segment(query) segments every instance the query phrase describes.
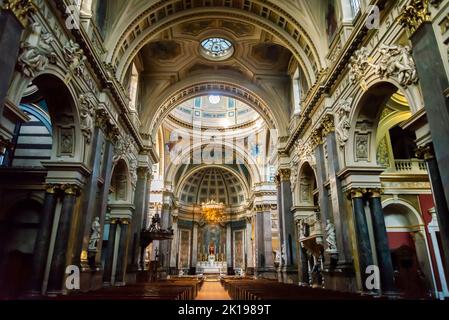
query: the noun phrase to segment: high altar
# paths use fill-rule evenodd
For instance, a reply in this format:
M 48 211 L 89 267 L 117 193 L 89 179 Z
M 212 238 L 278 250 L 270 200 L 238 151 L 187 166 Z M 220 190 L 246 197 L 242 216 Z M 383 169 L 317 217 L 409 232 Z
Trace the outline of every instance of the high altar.
M 218 253 L 216 249 L 215 245 L 213 241 L 209 244 L 207 259 L 205 259 L 207 255 L 203 255 L 198 261 L 196 271 L 197 269 L 197 273 L 204 274 L 219 274 L 227 272 L 227 265 L 225 257 L 223 253 Z

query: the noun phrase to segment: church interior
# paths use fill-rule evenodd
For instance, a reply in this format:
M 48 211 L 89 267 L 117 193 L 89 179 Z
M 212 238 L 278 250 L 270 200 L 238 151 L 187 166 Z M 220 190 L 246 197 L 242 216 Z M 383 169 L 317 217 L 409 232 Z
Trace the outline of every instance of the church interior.
M 449 300 L 449 120 L 449 0 L 0 0 L 0 300 L 146 299 L 151 300 L 271 300 L 370 299 Z

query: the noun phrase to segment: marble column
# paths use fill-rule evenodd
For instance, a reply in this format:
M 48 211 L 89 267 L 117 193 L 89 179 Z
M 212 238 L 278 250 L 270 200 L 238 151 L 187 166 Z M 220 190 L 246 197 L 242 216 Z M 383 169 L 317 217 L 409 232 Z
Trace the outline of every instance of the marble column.
M 254 261 L 253 257 L 254 253 L 253 254 L 252 235 L 252 228 L 251 219 L 247 217 L 246 226 L 246 273 L 250 275 L 254 274 Z
M 232 231 L 232 224 L 228 223 L 226 227 L 226 251 L 227 271 L 228 275 L 232 275 L 234 274 L 233 255 L 233 250 Z
M 163 240 L 159 242 L 159 256 L 162 257 L 161 262 L 162 271 L 168 273 L 169 269 L 170 255 L 170 249 L 171 245 L 170 244 L 171 240 Z M 161 220 L 161 228 L 163 229 L 167 229 L 170 225 L 171 208 L 169 204 L 168 203 L 164 203 L 162 207 Z
M 136 189 L 134 199 L 135 213 L 133 219 L 132 225 L 131 244 L 132 244 L 129 264 L 129 272 L 136 272 L 138 269 L 138 262 L 140 242 L 140 234 L 143 228 L 143 219 L 147 212 L 145 212 L 145 204 L 148 199 L 147 181 L 148 177 L 148 171 L 149 171 L 147 167 L 139 167 L 137 170 L 138 175 L 138 179 L 136 185 Z
M 103 164 L 101 165 L 102 169 L 101 176 L 104 182 L 98 194 L 99 200 L 96 204 L 96 211 L 100 216 L 100 223 L 102 227 L 104 227 L 106 218 L 106 214 L 107 210 L 109 193 L 111 184 L 112 177 L 114 148 L 114 146 L 111 141 L 107 140 L 105 142 L 105 152 L 103 158 Z M 96 263 L 98 267 L 101 263 L 101 261 L 103 254 L 102 250 L 103 236 L 98 243 L 98 252 L 96 258 Z
M 377 258 L 380 271 L 382 293 L 386 295 L 394 295 L 396 291 L 394 279 L 394 273 L 390 250 L 382 205 L 380 191 L 378 190 L 370 190 L 369 195 L 369 203 L 373 225 L 373 230 L 376 247 Z
M 328 166 L 332 208 L 331 207 L 332 217 L 328 217 L 329 220 L 334 223 L 336 229 L 336 233 L 338 256 L 338 268 L 352 268 L 352 261 L 351 257 L 352 255 L 349 235 L 349 231 L 347 222 L 346 210 L 341 182 L 337 175 L 340 170 L 335 132 L 331 130 L 326 137 L 327 144 Z M 322 222 L 326 224 L 326 220 Z
M 127 248 L 128 240 L 128 229 L 130 222 L 127 220 L 121 220 L 119 226 L 120 229 L 119 234 L 119 243 L 117 257 L 117 264 L 115 276 L 115 284 L 119 286 L 125 285 L 125 281 L 126 281 L 125 277 L 127 268 L 127 256 L 128 246 Z
M 64 196 L 62 203 L 61 211 L 55 242 L 48 283 L 48 292 L 59 292 L 61 291 L 66 268 L 68 243 L 70 234 L 72 218 L 75 207 L 76 200 L 80 193 L 79 187 L 75 185 L 62 185 L 61 189 L 64 191 Z
M 173 274 L 178 274 L 177 263 L 178 241 L 179 243 L 178 227 L 178 223 L 177 218 L 174 218 L 172 226 L 174 237 L 173 235 L 173 240 L 171 241 L 171 245 L 170 266 L 170 273 Z
M 330 218 L 329 197 L 329 190 L 325 187 L 325 183 L 328 178 L 326 172 L 326 160 L 324 154 L 324 149 L 322 144 L 317 146 L 315 151 L 316 165 L 316 175 L 317 185 L 319 196 L 320 218 L 323 223 Z
M 439 168 L 438 163 L 434 155 L 431 147 L 430 146 L 424 149 L 424 157 L 426 161 L 427 165 L 432 188 L 432 192 L 434 200 L 437 213 L 437 218 L 440 232 L 440 236 L 443 253 L 442 257 L 444 262 L 446 278 L 449 279 L 449 210 L 446 200 L 445 202 L 444 191 L 445 187 L 439 173 Z
M 352 190 L 351 195 L 353 207 L 353 212 L 355 225 L 355 229 L 356 233 L 358 254 L 359 258 L 360 272 L 362 281 L 362 285 L 363 291 L 368 291 L 365 285 L 367 276 L 366 271 L 368 266 L 374 265 L 373 258 L 372 250 L 370 240 L 364 204 L 363 191 L 361 190 Z
M 30 288 L 32 294 L 39 294 L 41 293 L 45 270 L 51 238 L 52 228 L 54 220 L 56 203 L 57 203 L 57 193 L 61 185 L 47 185 L 44 203 L 38 234 L 36 240 L 32 264 L 32 272 Z
M 108 285 L 112 284 L 111 283 L 114 255 L 115 245 L 117 226 L 117 221 L 116 219 L 112 219 L 109 224 L 109 234 L 106 252 L 104 272 L 103 273 L 103 282 Z
M 195 222 L 194 221 L 193 228 L 193 233 L 192 237 L 193 241 L 192 246 L 192 266 L 196 269 L 197 262 L 198 258 L 198 224 Z
M 282 206 L 280 211 L 280 215 L 282 215 L 281 235 L 281 245 L 285 247 L 285 259 L 282 271 L 292 272 L 297 273 L 297 268 L 296 245 L 294 229 L 295 224 L 293 215 L 291 211 L 292 205 L 292 194 L 290 180 L 290 169 L 281 169 L 279 171 L 281 199 Z M 271 240 L 271 234 L 270 236 L 270 242 Z M 271 233 L 271 226 L 270 231 Z
M 1 9 L 0 12 L 0 48 L 7 48 L 7 50 L 2 50 L 0 61 L 0 70 L 2 70 L 0 77 L 0 116 L 3 112 L 3 107 L 15 68 L 19 53 L 20 41 L 24 27 L 12 11 Z
M 274 264 L 272 244 L 271 217 L 271 206 L 267 204 L 263 205 L 256 205 L 256 222 L 255 224 L 256 228 L 255 232 L 256 242 L 256 249 L 257 257 L 256 255 L 257 271 L 258 273 L 271 272 L 275 272 Z
M 101 150 L 104 142 L 104 137 L 102 131 L 96 126 L 94 132 L 92 139 L 92 151 L 89 166 L 92 170 L 92 173 L 83 189 L 85 190 L 82 204 L 83 208 L 83 212 L 78 221 L 79 225 L 78 227 L 80 231 L 77 236 L 77 240 L 75 242 L 75 246 L 73 264 L 80 266 L 81 263 L 87 268 L 87 260 L 81 261 L 81 255 L 83 250 L 87 251 L 91 230 L 91 225 L 94 219 L 94 215 L 101 216 L 96 212 L 97 204 L 97 198 L 99 186 L 98 185 L 98 179 L 101 173 L 100 170 L 102 152 L 95 152 L 95 150 Z
M 272 243 L 272 234 L 271 211 L 271 205 L 264 205 L 264 209 L 262 214 L 263 224 L 263 236 L 264 250 L 265 262 L 264 266 L 265 270 L 270 271 L 275 271 L 274 264 L 273 252 Z M 292 270 L 295 272 L 297 270 Z M 293 242 L 293 237 L 292 240 Z
M 299 272 L 299 284 L 302 286 L 309 286 L 310 281 L 309 277 L 309 273 L 308 258 L 305 249 L 299 245 L 298 254 L 299 252 L 299 260 L 300 262 L 298 266 Z
M 416 28 L 410 38 L 413 49 L 413 55 L 420 81 L 420 86 L 423 97 L 426 114 L 433 140 L 433 145 L 436 162 L 432 165 L 431 179 L 440 179 L 442 188 L 436 191 L 445 196 L 437 198 L 439 207 L 449 207 L 449 188 L 444 186 L 449 186 L 449 168 L 448 164 L 449 156 L 449 100 L 447 97 L 447 90 L 449 87 L 449 81 L 447 77 L 445 65 L 442 58 L 439 44 L 433 26 L 431 22 L 424 22 L 420 26 L 414 25 L 411 27 Z M 438 210 L 439 221 L 441 221 L 441 236 L 446 259 L 449 259 L 448 242 L 449 244 L 448 210 Z M 438 188 L 438 182 L 434 187 Z M 449 265 L 447 260 L 445 265 Z

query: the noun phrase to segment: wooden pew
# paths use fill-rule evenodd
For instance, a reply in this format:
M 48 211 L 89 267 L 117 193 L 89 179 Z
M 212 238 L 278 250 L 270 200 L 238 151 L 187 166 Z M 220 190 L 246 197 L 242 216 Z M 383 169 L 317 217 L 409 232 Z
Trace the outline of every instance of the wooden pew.
M 76 292 L 68 295 L 53 297 L 48 297 L 49 300 L 193 300 L 197 295 L 203 282 L 203 279 L 171 279 L 149 283 L 140 283 L 129 285 L 122 287 L 113 287 L 103 288 L 96 291 L 85 293 Z
M 236 300 L 359 300 L 372 299 L 371 297 L 363 296 L 354 293 L 338 292 L 330 290 L 302 287 L 292 284 L 286 284 L 271 280 L 257 279 L 259 280 L 245 279 L 240 279 L 222 278 L 222 284 L 232 298 Z

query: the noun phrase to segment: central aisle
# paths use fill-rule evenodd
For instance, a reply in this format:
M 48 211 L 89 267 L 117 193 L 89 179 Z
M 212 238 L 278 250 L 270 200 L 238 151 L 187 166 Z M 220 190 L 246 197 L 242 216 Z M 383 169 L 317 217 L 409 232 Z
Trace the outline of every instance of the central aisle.
M 208 280 L 205 280 L 200 291 L 197 296 L 195 300 L 231 300 L 231 299 L 227 292 L 223 287 L 218 279 L 212 279 Z

